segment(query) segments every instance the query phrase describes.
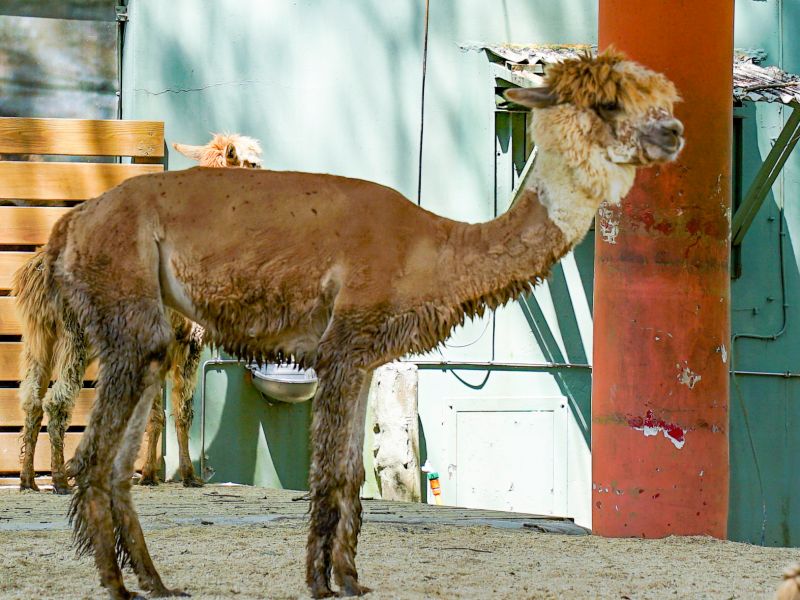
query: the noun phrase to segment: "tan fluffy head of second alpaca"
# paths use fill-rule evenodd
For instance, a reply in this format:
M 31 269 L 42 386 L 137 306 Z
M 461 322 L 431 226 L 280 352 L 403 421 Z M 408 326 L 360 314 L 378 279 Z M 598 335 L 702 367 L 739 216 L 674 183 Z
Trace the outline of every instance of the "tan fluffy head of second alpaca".
M 684 147 L 683 124 L 673 116 L 673 106 L 680 99 L 674 84 L 663 75 L 625 58 L 623 54 L 611 49 L 597 56 L 587 55 L 548 66 L 544 86 L 507 90 L 506 98 L 531 109 L 530 134 L 538 148 L 537 163 L 532 174 L 532 185 L 549 211 L 550 216 L 570 238 L 581 238 L 602 201 L 617 205 L 633 185 L 636 168 L 673 161 Z
M 173 143 L 173 148 L 185 156 L 197 162 L 201 166 L 207 167 L 228 168 L 234 167 L 247 168 L 261 168 L 262 164 L 261 158 L 262 150 L 257 139 L 236 133 L 215 133 L 207 144 L 201 146 Z

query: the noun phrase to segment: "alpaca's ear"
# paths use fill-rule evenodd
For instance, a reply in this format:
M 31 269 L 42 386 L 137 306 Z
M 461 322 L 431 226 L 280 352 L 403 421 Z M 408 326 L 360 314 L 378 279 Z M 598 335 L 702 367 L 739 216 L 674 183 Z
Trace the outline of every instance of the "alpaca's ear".
M 236 148 L 232 142 L 226 145 L 225 154 L 226 160 L 228 164 L 235 164 L 238 162 L 238 158 Z
M 526 88 L 512 88 L 505 91 L 504 95 L 506 99 L 517 104 L 531 108 L 544 108 L 552 106 L 558 103 L 558 96 L 552 92 L 549 87 L 543 86 L 542 87 Z
M 200 146 L 187 145 L 178 143 L 173 143 L 173 148 L 180 153 L 189 158 L 195 161 L 200 161 L 204 147 Z

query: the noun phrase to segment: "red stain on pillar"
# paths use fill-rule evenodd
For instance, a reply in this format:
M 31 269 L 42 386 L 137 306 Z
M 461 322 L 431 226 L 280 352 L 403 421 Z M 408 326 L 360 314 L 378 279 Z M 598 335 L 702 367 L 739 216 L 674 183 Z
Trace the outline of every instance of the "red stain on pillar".
M 635 60 L 664 73 L 675 82 L 684 100 L 675 108 L 686 129 L 686 147 L 677 163 L 639 172 L 636 185 L 620 208 L 607 208 L 597 234 L 595 268 L 593 397 L 592 402 L 593 530 L 600 535 L 658 537 L 674 534 L 726 536 L 729 480 L 728 451 L 729 238 L 732 101 L 733 1 L 600 0 L 600 48 L 614 45 Z

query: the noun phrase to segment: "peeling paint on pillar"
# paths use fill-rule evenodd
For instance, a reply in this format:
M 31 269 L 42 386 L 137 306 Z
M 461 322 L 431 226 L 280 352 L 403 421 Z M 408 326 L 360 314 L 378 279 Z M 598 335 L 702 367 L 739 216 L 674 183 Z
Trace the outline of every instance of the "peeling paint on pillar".
M 690 369 L 686 361 L 685 360 L 683 365 L 679 364 L 676 365 L 679 371 L 677 378 L 679 383 L 693 389 L 697 383 L 701 381 L 702 376 Z
M 677 163 L 640 171 L 634 188 L 618 209 L 599 211 L 595 261 L 594 335 L 595 339 L 592 402 L 593 530 L 597 535 L 659 537 L 673 534 L 726 536 L 728 501 L 728 358 L 730 282 L 729 278 L 730 180 L 732 125 L 732 90 L 733 2 L 722 0 L 690 3 L 642 2 L 635 0 L 600 0 L 600 48 L 612 44 L 633 58 L 673 79 L 684 100 L 675 111 L 686 127 L 686 147 Z M 609 497 L 606 488 L 627 492 Z M 697 57 L 702 56 L 703 69 L 697 69 Z
M 648 410 L 644 417 L 635 417 L 628 419 L 628 424 L 635 430 L 644 432 L 645 437 L 656 436 L 659 432 L 663 433 L 664 438 L 668 439 L 676 448 L 681 449 L 685 444 L 687 431 L 674 423 L 669 423 L 661 419 L 656 418 L 652 410 Z
M 599 208 L 597 221 L 601 239 L 605 242 L 611 244 L 615 244 L 617 235 L 619 234 L 619 212 L 616 206 L 603 202 Z

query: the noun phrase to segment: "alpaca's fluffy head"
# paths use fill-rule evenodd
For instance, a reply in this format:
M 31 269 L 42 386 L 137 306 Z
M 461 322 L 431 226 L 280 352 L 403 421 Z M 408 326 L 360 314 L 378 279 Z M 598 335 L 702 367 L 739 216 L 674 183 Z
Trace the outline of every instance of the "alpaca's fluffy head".
M 544 149 L 550 144 L 552 150 L 569 155 L 577 153 L 585 156 L 588 148 L 601 149 L 605 159 L 612 163 L 623 165 L 642 166 L 674 160 L 684 146 L 683 125 L 673 114 L 673 105 L 680 99 L 674 84 L 663 75 L 629 60 L 613 49 L 596 56 L 587 55 L 548 66 L 545 79 L 546 85 L 541 87 L 509 90 L 505 93 L 509 100 L 534 109 L 533 129 L 534 141 Z
M 200 166 L 211 167 L 226 167 L 261 168 L 261 155 L 262 151 L 259 142 L 253 138 L 233 133 L 235 134 L 213 134 L 212 140 L 203 146 L 196 146 L 174 143 L 172 147 L 189 158 L 198 162 Z

